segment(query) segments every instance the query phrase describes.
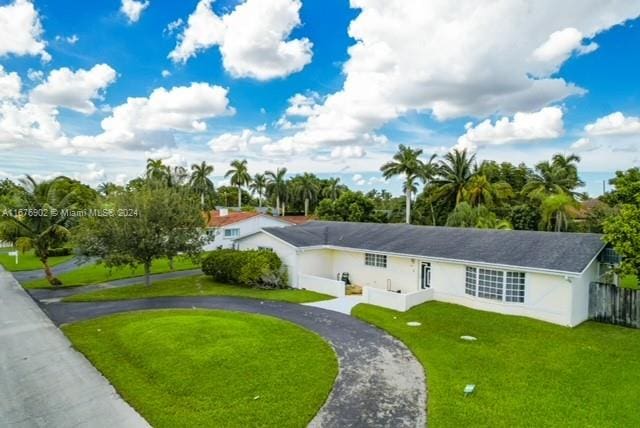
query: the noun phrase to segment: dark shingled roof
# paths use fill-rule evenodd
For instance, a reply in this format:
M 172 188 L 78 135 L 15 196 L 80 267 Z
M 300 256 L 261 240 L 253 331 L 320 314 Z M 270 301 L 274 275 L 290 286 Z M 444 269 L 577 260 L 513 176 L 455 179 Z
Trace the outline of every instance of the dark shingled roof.
M 387 224 L 313 221 L 306 224 L 281 228 L 264 228 L 265 231 L 297 247 L 305 247 L 327 245 L 364 250 L 481 263 L 495 264 L 572 273 L 581 273 L 604 246 L 602 235 L 587 233 L 569 233 L 501 230 Z

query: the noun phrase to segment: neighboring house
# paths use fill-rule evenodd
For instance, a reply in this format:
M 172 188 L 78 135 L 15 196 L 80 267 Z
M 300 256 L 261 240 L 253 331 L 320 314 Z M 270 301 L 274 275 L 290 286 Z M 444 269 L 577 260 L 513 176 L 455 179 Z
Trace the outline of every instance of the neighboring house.
M 262 214 L 255 212 L 235 212 L 224 209 L 214 211 L 211 211 L 207 220 L 206 234 L 211 238 L 210 242 L 203 248 L 208 251 L 220 248 L 232 248 L 235 239 L 258 232 L 263 228 L 280 227 L 284 227 L 298 224 L 302 224 L 309 219 L 303 216 L 284 216 L 276 217 L 266 214 Z
M 364 301 L 403 311 L 428 300 L 449 302 L 487 311 L 526 316 L 572 327 L 588 319 L 589 282 L 598 280 L 601 268 L 600 256 L 605 246 L 600 234 L 497 230 L 404 225 L 314 221 L 303 225 L 281 228 L 268 228 L 236 240 L 239 249 L 268 248 L 276 252 L 287 266 L 291 286 L 329 292 L 345 286 L 337 280 L 345 271 L 354 285 L 363 286 Z M 333 295 L 344 294 L 338 291 Z

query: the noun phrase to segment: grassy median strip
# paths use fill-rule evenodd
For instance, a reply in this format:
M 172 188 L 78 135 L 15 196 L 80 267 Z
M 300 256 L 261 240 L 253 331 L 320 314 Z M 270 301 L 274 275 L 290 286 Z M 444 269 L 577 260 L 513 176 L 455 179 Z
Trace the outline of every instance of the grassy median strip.
M 429 425 L 435 427 L 490 426 L 494 427 L 553 426 L 640 426 L 640 414 L 637 410 L 637 398 L 640 394 L 640 330 L 589 322 L 572 329 L 526 318 L 501 315 L 438 302 L 429 302 L 402 313 L 369 305 L 357 305 L 352 313 L 357 317 L 378 326 L 404 342 L 422 363 L 426 371 L 429 398 L 428 405 Z M 462 391 L 466 384 L 477 384 L 476 392 L 467 398 Z M 468 342 L 460 339 L 463 334 L 477 337 L 477 341 Z M 418 327 L 407 326 L 409 320 L 423 323 Z
M 115 280 L 141 276 L 144 274 L 143 267 L 139 265 L 135 270 L 128 267 L 114 268 L 110 269 L 102 264 L 91 264 L 93 265 L 82 266 L 72 271 L 57 276 L 63 283 L 63 287 L 77 286 L 101 283 Z M 191 259 L 185 258 L 176 258 L 174 261 L 174 271 L 194 269 L 201 267 L 198 261 L 194 263 Z M 151 272 L 154 274 L 170 272 L 171 270 L 167 259 L 159 259 L 153 262 Z M 44 278 L 24 283 L 25 288 L 51 288 L 50 284 Z
M 102 290 L 88 293 L 84 293 L 68 297 L 64 301 L 100 301 L 123 300 L 160 297 L 195 296 L 222 296 L 243 297 L 267 300 L 274 300 L 298 303 L 314 302 L 334 298 L 330 296 L 305 290 L 295 289 L 264 289 L 252 288 L 236 285 L 218 283 L 208 276 L 200 275 L 196 276 L 154 282 L 150 286 L 138 285 Z
M 312 419 L 327 398 L 337 374 L 338 367 L 335 353 L 322 338 L 294 324 L 268 316 L 208 310 L 163 310 L 137 312 L 110 316 L 64 326 L 63 330 L 75 346 L 108 378 L 125 400 L 155 427 L 238 426 L 303 427 Z
M 18 264 L 15 263 L 15 256 L 8 255 L 8 251 L 12 251 L 15 249 L 5 249 L 6 251 L 0 252 L 0 263 L 4 268 L 6 270 L 12 272 L 36 270 L 43 269 L 43 264 L 35 255 L 33 251 L 18 254 Z M 73 258 L 73 254 L 68 256 L 50 257 L 48 262 L 50 267 L 52 267 L 70 260 Z

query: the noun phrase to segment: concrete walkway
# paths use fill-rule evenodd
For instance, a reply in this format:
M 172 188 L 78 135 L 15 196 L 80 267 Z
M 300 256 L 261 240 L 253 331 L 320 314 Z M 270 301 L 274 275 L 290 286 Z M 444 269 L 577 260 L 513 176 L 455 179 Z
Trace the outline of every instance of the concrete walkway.
M 311 423 L 310 427 L 424 427 L 426 423 L 426 388 L 423 368 L 406 346 L 383 331 L 348 315 L 309 306 L 280 302 L 228 297 L 170 297 L 124 301 L 67 303 L 53 303 L 45 305 L 45 309 L 56 324 L 68 323 L 109 314 L 138 310 L 172 308 L 205 308 L 265 314 L 291 321 L 319 334 L 333 346 L 339 360 L 339 373 L 330 396 Z M 295 358 L 295 349 L 291 349 L 292 358 Z
M 67 339 L 20 286 L 14 278 L 0 267 L 0 427 L 54 427 L 58 428 L 85 427 L 148 427 L 146 421 L 122 399 L 104 377 L 79 353 L 72 349 Z
M 350 315 L 353 308 L 358 304 L 364 302 L 362 295 L 349 295 L 347 296 L 341 297 L 329 300 L 322 301 L 316 302 L 306 303 L 304 304 L 308 306 L 312 306 L 345 314 Z

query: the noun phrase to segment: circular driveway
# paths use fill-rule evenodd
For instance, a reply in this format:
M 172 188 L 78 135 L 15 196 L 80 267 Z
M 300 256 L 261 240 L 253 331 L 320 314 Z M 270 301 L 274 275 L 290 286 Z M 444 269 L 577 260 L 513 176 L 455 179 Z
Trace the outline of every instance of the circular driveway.
M 169 297 L 148 299 L 106 302 L 52 303 L 43 307 L 53 321 L 58 325 L 121 312 L 152 309 L 181 308 L 204 308 L 266 314 L 293 322 L 319 334 L 333 346 L 338 357 L 339 373 L 331 393 L 323 407 L 310 423 L 311 427 L 361 427 L 365 426 L 404 427 L 424 427 L 426 423 L 426 388 L 423 368 L 406 346 L 385 332 L 350 316 L 318 308 L 290 303 L 227 297 Z

